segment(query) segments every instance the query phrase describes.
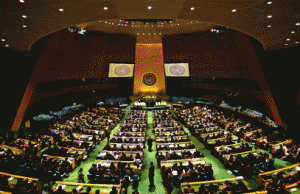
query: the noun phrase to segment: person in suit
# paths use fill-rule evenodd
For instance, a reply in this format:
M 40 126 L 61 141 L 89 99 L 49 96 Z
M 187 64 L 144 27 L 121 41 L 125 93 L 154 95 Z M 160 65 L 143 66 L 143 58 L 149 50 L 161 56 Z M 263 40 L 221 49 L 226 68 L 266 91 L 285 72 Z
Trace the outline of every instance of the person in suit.
M 152 152 L 152 146 L 153 140 L 149 134 L 148 143 L 148 148 L 149 152 Z
M 149 177 L 150 187 L 153 187 L 154 185 L 154 167 L 153 162 L 150 162 L 149 175 L 148 174 Z

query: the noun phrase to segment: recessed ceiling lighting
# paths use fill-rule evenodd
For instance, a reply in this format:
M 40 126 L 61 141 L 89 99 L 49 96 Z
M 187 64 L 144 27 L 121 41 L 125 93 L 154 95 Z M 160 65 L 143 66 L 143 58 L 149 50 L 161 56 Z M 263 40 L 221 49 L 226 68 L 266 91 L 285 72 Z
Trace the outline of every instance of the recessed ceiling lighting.
M 8 47 L 10 45 L 6 44 L 5 47 Z
M 27 18 L 27 16 L 26 15 L 22 15 L 23 18 Z
M 297 44 L 300 42 L 295 42 Z
M 136 34 L 139 35 L 139 33 Z
M 191 10 L 194 10 L 196 8 L 192 7 L 191 6 Z
M 61 8 L 58 10 L 61 11 L 61 12 L 65 10 Z
M 286 39 L 288 41 L 291 39 Z
M 118 21 L 121 22 L 121 20 Z
M 268 25 L 268 27 L 271 27 L 271 25 Z
M 160 33 L 159 33 L 160 35 L 162 34 Z
M 295 31 L 291 31 L 291 33 L 295 33 Z
M 296 23 L 295 25 L 300 25 L 300 23 Z
M 284 44 L 287 45 L 289 44 Z
M 26 2 L 24 0 L 20 0 L 21 4 L 22 3 Z
M 105 7 L 102 9 L 107 10 L 108 10 L 108 7 Z
M 150 6 L 148 6 L 149 11 L 152 7 Z
M 233 9 L 232 12 L 236 12 L 236 9 Z
M 127 26 L 127 24 L 124 25 Z
M 268 2 L 266 3 L 268 4 L 272 4 L 272 2 L 270 1 Z
M 101 22 L 100 20 L 99 22 Z
M 5 39 L 1 39 L 2 42 L 5 42 Z
M 28 26 L 24 25 L 22 26 L 25 28 Z
M 271 18 L 272 18 L 272 15 L 269 15 L 266 17 Z

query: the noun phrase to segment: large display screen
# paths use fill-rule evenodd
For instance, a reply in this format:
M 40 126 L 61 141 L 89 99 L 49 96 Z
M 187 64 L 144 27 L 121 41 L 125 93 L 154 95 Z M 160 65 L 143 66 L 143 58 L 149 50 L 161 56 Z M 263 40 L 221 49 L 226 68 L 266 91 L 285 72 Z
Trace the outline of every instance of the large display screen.
M 166 63 L 165 66 L 165 73 L 167 77 L 189 77 L 189 67 L 188 63 Z
M 133 77 L 133 74 L 134 64 L 122 64 L 110 63 L 109 66 L 109 76 L 107 77 Z

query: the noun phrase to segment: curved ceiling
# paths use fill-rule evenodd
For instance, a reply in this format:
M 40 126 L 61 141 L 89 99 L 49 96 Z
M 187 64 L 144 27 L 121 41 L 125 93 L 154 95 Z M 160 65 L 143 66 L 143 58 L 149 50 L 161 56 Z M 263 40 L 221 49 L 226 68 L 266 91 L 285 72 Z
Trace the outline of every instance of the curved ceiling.
M 136 33 L 155 33 L 162 36 L 166 34 L 186 33 L 205 30 L 218 26 L 222 26 L 237 30 L 247 34 L 255 38 L 262 43 L 265 50 L 273 50 L 288 47 L 298 46 L 300 41 L 300 1 L 290 0 L 194 0 L 80 0 L 6 0 L 0 2 L 0 9 L 1 13 L 0 18 L 0 47 L 6 47 L 17 50 L 30 51 L 31 47 L 34 42 L 47 35 L 66 28 L 74 26 L 88 30 L 121 34 L 128 34 L 139 35 Z M 180 24 L 176 26 L 166 23 L 161 26 L 145 27 L 145 23 L 140 23 L 141 26 L 127 25 L 117 25 L 118 22 L 125 22 L 127 19 L 170 19 Z

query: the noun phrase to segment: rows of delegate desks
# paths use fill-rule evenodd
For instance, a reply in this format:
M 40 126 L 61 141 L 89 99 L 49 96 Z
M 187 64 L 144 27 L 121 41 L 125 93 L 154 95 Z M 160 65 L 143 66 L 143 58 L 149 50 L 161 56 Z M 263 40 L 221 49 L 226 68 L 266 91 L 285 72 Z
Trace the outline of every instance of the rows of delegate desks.
M 203 155 L 199 151 L 199 157 L 194 157 L 193 155 L 197 150 L 191 141 L 187 133 L 182 129 L 177 122 L 173 117 L 168 117 L 169 110 L 155 110 L 153 115 L 154 115 L 154 125 L 156 126 L 154 130 L 156 135 L 157 155 L 162 155 L 164 159 L 161 160 L 161 168 L 172 168 L 176 163 L 178 167 L 180 162 L 184 166 L 188 166 L 190 161 L 193 165 L 206 165 L 210 166 L 212 165 L 207 163 Z M 165 120 L 161 120 L 157 121 L 155 118 L 161 114 L 163 118 L 168 118 Z M 167 159 L 168 154 L 175 154 L 176 159 Z M 165 122 L 168 122 L 171 127 L 162 127 L 161 124 Z M 190 152 L 192 155 L 188 157 L 187 152 Z M 212 178 L 207 176 L 206 178 Z
M 68 120 L 64 125 L 57 124 L 58 129 L 51 129 L 52 133 L 61 134 L 63 138 L 60 149 L 64 149 L 72 156 L 79 153 L 81 159 L 85 160 L 90 152 L 94 150 L 95 146 L 95 143 L 98 144 L 104 139 L 105 133 L 103 129 L 106 126 L 98 127 L 106 123 L 105 119 L 114 119 L 115 122 L 119 122 L 121 118 L 117 117 L 118 114 L 115 115 L 111 114 L 105 116 L 91 113 L 89 118 L 85 115 L 81 116 L 74 121 L 78 122 L 80 119 L 82 126 L 72 129 L 76 122 Z M 113 186 L 120 189 L 120 184 L 90 184 L 76 183 L 56 181 L 57 182 L 53 185 L 53 189 L 55 192 L 60 184 L 66 192 L 70 193 L 75 187 L 81 193 L 86 191 L 87 187 L 91 187 L 93 193 L 94 192 L 99 189 L 101 193 L 110 193 Z M 66 137 L 63 129 L 68 130 L 72 132 L 70 137 Z M 75 167 L 75 160 L 69 157 L 73 170 Z M 58 159 L 64 159 L 63 157 L 53 156 L 46 155 L 49 157 L 58 157 Z M 102 110 L 98 113 L 105 113 L 105 110 Z M 94 120 L 90 118 L 93 116 Z
M 58 185 L 65 185 L 65 190 L 71 192 L 73 188 L 77 188 L 81 193 L 86 191 L 87 187 L 91 187 L 93 192 L 99 189 L 101 193 L 109 193 L 112 191 L 112 187 L 116 187 L 119 192 L 121 189 L 121 179 L 129 176 L 131 180 L 135 174 L 136 175 L 140 176 L 141 172 L 141 167 L 142 161 L 146 127 L 147 119 L 147 114 L 143 114 L 142 118 L 138 112 L 134 111 L 129 113 L 127 117 L 124 122 L 120 126 L 119 130 L 114 134 L 108 143 L 105 147 L 97 157 L 94 164 L 97 169 L 103 168 L 106 169 L 104 176 L 99 175 L 93 176 L 92 174 L 88 174 L 88 177 L 91 184 L 75 183 L 69 183 L 57 182 L 53 187 L 57 189 Z M 125 175 L 122 174 L 111 176 L 111 169 L 112 164 L 116 170 L 123 169 L 125 173 Z M 140 157 L 138 160 L 136 157 L 138 153 Z M 128 125 L 129 123 L 133 123 L 132 125 Z M 128 140 L 132 140 L 131 142 Z M 145 113 L 144 111 L 141 112 Z
M 213 122 L 209 123 L 206 123 L 208 127 L 202 128 L 196 128 L 202 122 L 198 122 L 202 118 L 195 119 L 189 116 L 189 120 L 182 117 L 188 127 L 194 127 L 195 134 L 197 135 L 198 139 L 204 143 L 207 148 L 211 150 L 215 155 L 220 157 L 223 161 L 226 167 L 230 168 L 232 164 L 229 160 L 231 155 L 233 159 L 239 155 L 245 157 L 250 154 L 256 155 L 261 153 L 257 150 L 254 150 L 250 147 L 246 149 L 242 148 L 244 140 L 235 136 L 230 134 L 231 137 L 223 137 L 230 132 L 226 130 L 229 125 L 235 126 L 241 122 L 239 121 L 231 122 L 227 119 L 223 119 L 223 123 L 226 129 L 222 129 Z M 194 189 L 197 190 L 201 184 L 207 185 L 212 182 L 213 183 L 222 184 L 226 181 L 232 181 L 236 183 L 237 179 L 227 179 L 229 180 L 208 181 L 192 183 L 182 183 L 182 192 L 186 185 L 194 185 Z M 231 154 L 224 154 L 224 148 L 228 148 L 229 146 L 234 148 L 235 153 Z M 231 133 L 236 134 L 240 129 L 249 126 L 247 125 L 235 128 Z M 217 113 L 216 112 L 218 120 L 222 116 Z M 246 186 L 249 185 L 243 180 Z M 187 113 L 185 114 L 192 114 L 191 112 Z M 239 177 L 240 180 L 244 178 Z M 200 112 L 195 115 L 201 114 Z M 206 111 L 204 115 L 208 113 Z

